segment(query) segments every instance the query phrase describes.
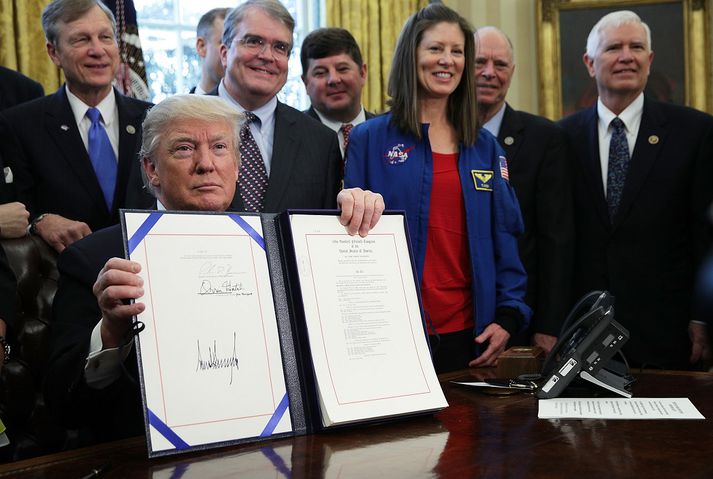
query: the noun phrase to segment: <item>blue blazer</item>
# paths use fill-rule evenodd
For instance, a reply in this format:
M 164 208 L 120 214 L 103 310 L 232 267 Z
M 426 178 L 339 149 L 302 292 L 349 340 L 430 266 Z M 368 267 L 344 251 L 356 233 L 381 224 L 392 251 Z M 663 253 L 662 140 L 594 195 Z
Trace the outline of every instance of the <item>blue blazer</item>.
M 532 310 L 525 304 L 526 274 L 518 256 L 517 237 L 524 228 L 515 192 L 500 174 L 500 162 L 505 155 L 490 132 L 481 129 L 475 145 L 468 148 L 461 146 L 458 164 L 466 213 L 473 283 L 476 335 L 481 333 L 489 323 L 496 321 L 512 334 L 528 325 Z M 351 131 L 345 173 L 345 187 L 359 187 L 381 193 L 388 209 L 406 210 L 410 237 L 420 283 L 425 261 L 432 178 L 432 158 L 427 126 L 423 126 L 423 140 L 419 140 L 392 125 L 390 112 L 357 126 Z M 513 317 L 505 310 L 516 311 Z

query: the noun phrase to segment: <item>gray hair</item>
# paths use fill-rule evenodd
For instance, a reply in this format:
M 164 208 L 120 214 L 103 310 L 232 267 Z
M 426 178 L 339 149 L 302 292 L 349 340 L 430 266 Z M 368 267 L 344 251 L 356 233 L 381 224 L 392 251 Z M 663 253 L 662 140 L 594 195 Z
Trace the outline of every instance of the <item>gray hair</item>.
M 219 122 L 226 122 L 231 126 L 236 164 L 240 167 L 239 140 L 240 129 L 244 122 L 245 115 L 237 110 L 220 97 L 208 95 L 181 94 L 168 97 L 150 109 L 147 114 L 142 126 L 142 140 L 139 158 L 142 162 L 145 158 L 154 164 L 162 136 L 171 130 L 172 122 L 180 120 L 195 120 L 208 123 Z M 153 194 L 154 190 L 143 168 L 141 168 L 143 182 L 146 189 Z
M 56 47 L 59 34 L 59 24 L 72 22 L 80 18 L 90 10 L 96 6 L 100 8 L 106 15 L 112 25 L 112 29 L 115 39 L 117 35 L 116 22 L 114 15 L 110 9 L 99 0 L 53 0 L 44 10 L 41 17 L 42 26 L 47 41 Z
M 197 37 L 209 38 L 213 34 L 214 22 L 218 19 L 224 20 L 230 8 L 225 7 L 223 8 L 215 8 L 210 10 L 201 16 L 197 25 L 196 31 Z M 222 38 L 222 32 L 219 32 L 219 33 Z
M 475 33 L 476 51 L 476 55 L 477 55 L 479 35 L 480 33 L 484 33 L 492 31 L 497 33 L 503 37 L 506 41 L 509 47 L 511 62 L 514 63 L 514 49 L 513 44 L 509 36 L 503 31 L 499 28 L 495 26 L 488 25 L 476 29 Z
M 601 33 L 605 28 L 616 27 L 628 24 L 637 24 L 643 26 L 646 36 L 646 46 L 650 52 L 652 47 L 650 27 L 635 13 L 628 10 L 620 10 L 608 14 L 601 18 L 591 30 L 587 39 L 586 48 L 586 53 L 590 58 L 594 58 L 600 45 L 601 39 Z
M 294 34 L 295 22 L 293 18 L 281 2 L 274 0 L 248 0 L 231 10 L 224 20 L 224 27 L 222 39 L 222 43 L 229 48 L 235 36 L 238 25 L 243 21 L 246 14 L 251 8 L 258 8 L 265 12 L 268 16 L 284 24 L 289 30 L 291 34 Z

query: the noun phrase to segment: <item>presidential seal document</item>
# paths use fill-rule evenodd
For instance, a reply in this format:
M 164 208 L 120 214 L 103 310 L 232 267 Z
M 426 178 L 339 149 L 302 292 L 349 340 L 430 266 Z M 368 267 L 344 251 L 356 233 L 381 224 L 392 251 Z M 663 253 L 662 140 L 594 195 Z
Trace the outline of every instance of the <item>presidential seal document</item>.
M 420 307 L 403 214 L 385 214 L 367 237 L 349 236 L 335 215 L 289 214 L 289 221 L 301 296 L 322 425 L 328 426 L 438 410 L 448 406 L 433 367 Z
M 146 326 L 136 340 L 150 456 L 179 452 L 195 448 L 226 444 L 250 438 L 262 438 L 292 432 L 290 412 L 261 218 L 247 215 L 122 211 L 128 258 L 141 264 L 145 295 L 137 300 L 146 304 L 145 311 L 136 318 Z

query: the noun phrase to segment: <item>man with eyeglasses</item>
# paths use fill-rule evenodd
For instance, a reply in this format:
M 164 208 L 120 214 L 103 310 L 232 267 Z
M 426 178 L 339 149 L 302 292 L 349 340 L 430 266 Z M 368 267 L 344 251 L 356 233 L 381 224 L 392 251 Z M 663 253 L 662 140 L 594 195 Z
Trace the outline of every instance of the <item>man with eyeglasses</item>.
M 217 89 L 213 92 L 247 114 L 248 122 L 241 132 L 241 155 L 243 167 L 239 178 L 238 191 L 233 205 L 236 210 L 278 212 L 288 208 L 334 208 L 340 181 L 341 156 L 337 136 L 333 131 L 292 108 L 278 101 L 276 95 L 286 83 L 289 58 L 293 44 L 294 20 L 284 6 L 276 0 L 249 0 L 232 10 L 225 19 L 221 51 L 222 62 L 226 72 Z

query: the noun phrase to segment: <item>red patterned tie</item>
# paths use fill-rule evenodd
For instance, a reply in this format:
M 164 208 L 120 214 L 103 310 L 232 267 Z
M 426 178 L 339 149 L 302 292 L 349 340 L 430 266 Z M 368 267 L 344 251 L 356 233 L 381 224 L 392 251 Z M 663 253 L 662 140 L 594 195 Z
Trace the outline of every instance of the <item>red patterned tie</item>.
M 255 114 L 245 111 L 246 120 L 241 128 L 240 135 L 240 145 L 241 165 L 239 175 L 239 188 L 245 211 L 256 212 L 261 212 L 263 208 L 263 202 L 268 183 L 266 168 L 259 149 L 252 134 L 249 126 L 251 122 L 261 122 Z
M 344 171 L 347 159 L 347 149 L 349 142 L 349 136 L 351 131 L 353 127 L 353 124 L 349 123 L 347 124 L 343 124 L 340 129 L 343 135 L 343 161 L 341 169 L 341 177 L 344 178 Z M 343 180 L 342 182 L 342 188 L 343 186 Z
M 343 136 L 344 158 L 346 162 L 346 160 L 347 149 L 349 142 L 349 136 L 353 127 L 354 126 L 350 123 L 346 124 L 343 124 L 341 128 L 341 129 Z

